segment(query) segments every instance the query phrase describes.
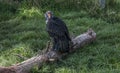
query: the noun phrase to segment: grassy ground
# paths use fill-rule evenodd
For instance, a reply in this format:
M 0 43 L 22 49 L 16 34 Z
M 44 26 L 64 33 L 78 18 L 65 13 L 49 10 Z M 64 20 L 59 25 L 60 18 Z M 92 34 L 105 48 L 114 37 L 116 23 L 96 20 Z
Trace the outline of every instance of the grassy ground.
M 85 11 L 70 11 L 72 12 L 59 13 L 58 16 L 62 18 L 66 23 L 69 29 L 70 33 L 76 35 L 76 36 L 87 31 L 87 29 L 92 28 L 97 34 L 97 40 L 92 43 L 80 49 L 74 53 L 70 55 L 65 59 L 62 60 L 64 61 L 56 62 L 57 63 L 44 64 L 44 65 L 41 69 L 37 69 L 35 66 L 31 73 L 120 73 L 120 27 L 120 21 L 112 22 L 110 22 L 101 18 L 98 18 L 92 17 Z M 42 17 L 32 18 L 28 18 L 23 16 L 21 17 L 16 17 L 16 18 L 5 21 L 1 21 L 0 24 L 0 66 L 9 66 L 17 63 L 22 61 L 24 60 L 15 55 L 18 54 L 19 54 L 25 57 L 29 58 L 37 54 L 38 51 L 44 49 L 46 44 L 50 39 L 45 29 L 46 25 L 45 24 L 45 19 Z

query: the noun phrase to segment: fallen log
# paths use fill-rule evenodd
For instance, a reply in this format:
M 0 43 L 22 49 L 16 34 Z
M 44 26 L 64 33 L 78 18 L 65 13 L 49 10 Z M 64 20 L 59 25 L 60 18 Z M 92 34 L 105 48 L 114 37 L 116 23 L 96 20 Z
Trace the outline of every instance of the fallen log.
M 31 58 L 20 63 L 13 66 L 7 67 L 0 67 L 0 73 L 30 73 L 30 71 L 33 67 L 37 65 L 38 66 L 42 66 L 42 64 L 48 61 L 53 61 L 58 60 L 65 55 L 68 55 L 66 54 L 60 54 L 54 51 L 48 51 L 42 54 L 38 54 L 38 55 Z M 80 35 L 73 39 L 72 40 L 73 44 L 70 46 L 72 46 L 71 51 L 72 52 L 79 48 L 80 48 L 89 43 L 94 41 L 96 38 L 96 33 L 91 29 L 88 30 L 88 31 Z

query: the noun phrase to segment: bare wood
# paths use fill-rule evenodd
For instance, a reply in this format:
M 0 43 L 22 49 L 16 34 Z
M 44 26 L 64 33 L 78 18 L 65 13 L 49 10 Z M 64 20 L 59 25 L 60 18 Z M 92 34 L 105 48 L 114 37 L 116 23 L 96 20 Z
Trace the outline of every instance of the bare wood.
M 35 66 L 39 66 L 37 65 L 42 66 L 42 64 L 48 61 L 54 61 L 64 56 L 65 55 L 67 54 L 60 54 L 56 52 L 52 51 L 48 51 L 44 53 L 45 54 L 35 56 L 31 58 L 20 63 L 13 66 L 7 67 L 0 67 L 0 73 L 31 73 L 28 71 L 31 71 L 29 70 Z M 73 39 L 72 40 L 73 44 L 71 45 L 73 46 L 71 50 L 71 52 L 75 51 L 76 49 L 80 48 L 89 43 L 94 41 L 96 37 L 96 33 L 91 29 L 90 28 L 87 32 L 80 35 Z

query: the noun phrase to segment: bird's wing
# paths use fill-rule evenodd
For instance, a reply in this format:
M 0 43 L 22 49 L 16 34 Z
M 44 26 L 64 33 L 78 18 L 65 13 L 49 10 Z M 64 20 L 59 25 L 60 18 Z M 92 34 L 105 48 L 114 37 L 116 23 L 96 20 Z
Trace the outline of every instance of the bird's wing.
M 60 25 L 56 24 L 56 22 L 54 21 L 49 21 L 47 28 L 47 31 L 53 35 L 60 36 L 64 36 L 64 34 L 63 30 L 62 30 Z
M 49 32 L 50 32 L 56 35 L 61 36 L 65 36 L 69 39 L 70 39 L 68 30 L 66 25 L 61 19 L 57 18 L 56 18 L 52 20 L 51 20 L 49 24 Z
M 55 24 L 59 23 L 57 24 L 60 25 L 60 29 L 61 29 L 63 33 L 64 31 L 64 33 L 69 40 L 72 40 L 70 38 L 68 29 L 65 23 L 63 23 L 65 22 L 60 19 L 58 18 L 57 17 L 55 21 L 58 22 Z

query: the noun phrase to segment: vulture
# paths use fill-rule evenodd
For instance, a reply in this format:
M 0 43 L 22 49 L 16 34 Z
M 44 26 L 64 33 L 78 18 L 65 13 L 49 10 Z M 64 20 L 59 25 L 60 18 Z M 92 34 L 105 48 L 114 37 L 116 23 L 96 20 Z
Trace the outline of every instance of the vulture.
M 68 29 L 65 23 L 64 24 L 64 20 L 63 22 L 60 18 L 54 16 L 53 13 L 54 12 L 48 11 L 45 13 L 46 23 L 46 32 L 47 30 L 49 37 L 50 35 L 53 44 L 52 49 L 54 51 L 61 52 L 62 53 L 69 52 L 70 48 L 69 46 L 70 46 L 71 39 L 69 35 Z

